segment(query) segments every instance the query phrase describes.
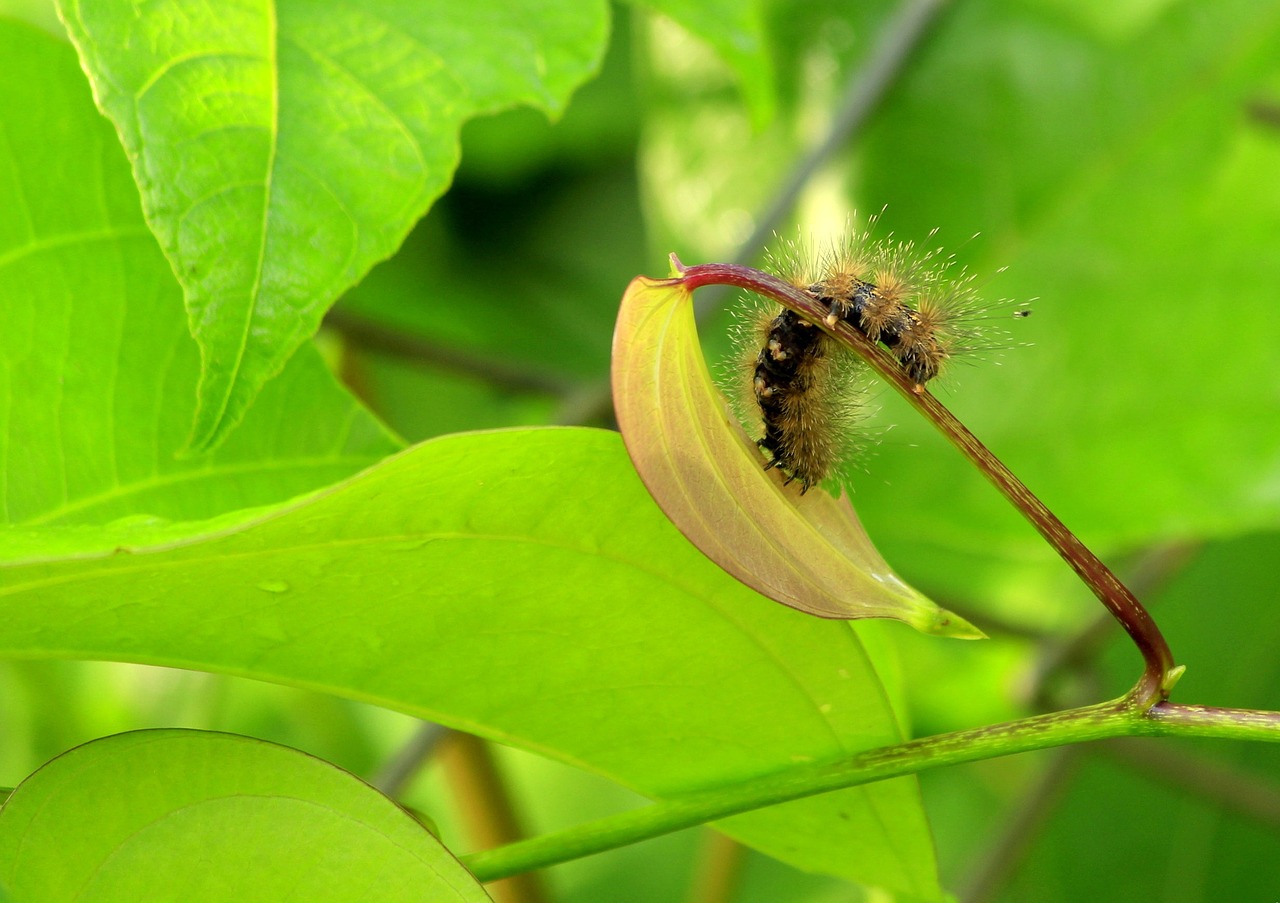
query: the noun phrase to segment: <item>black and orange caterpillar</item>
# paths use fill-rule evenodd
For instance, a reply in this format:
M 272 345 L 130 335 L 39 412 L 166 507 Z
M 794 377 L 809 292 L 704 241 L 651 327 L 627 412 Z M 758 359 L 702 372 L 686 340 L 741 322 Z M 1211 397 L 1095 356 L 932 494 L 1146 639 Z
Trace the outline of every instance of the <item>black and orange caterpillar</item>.
M 919 254 L 910 243 L 874 242 L 864 233 L 832 254 L 819 279 L 795 276 L 790 281 L 828 309 L 827 326 L 843 321 L 890 350 L 919 389 L 939 375 L 953 355 L 971 349 L 977 332 L 972 325 L 983 311 L 972 288 L 972 277 L 963 271 L 951 277 L 951 258 L 938 262 L 938 252 Z M 861 362 L 821 328 L 788 309 L 775 305 L 756 311 L 744 362 L 750 375 L 750 389 L 763 421 L 764 435 L 756 442 L 770 457 L 765 469 L 777 467 L 804 492 L 831 475 L 849 448 L 848 438 L 859 408 L 856 389 Z M 782 265 L 798 273 L 794 252 Z

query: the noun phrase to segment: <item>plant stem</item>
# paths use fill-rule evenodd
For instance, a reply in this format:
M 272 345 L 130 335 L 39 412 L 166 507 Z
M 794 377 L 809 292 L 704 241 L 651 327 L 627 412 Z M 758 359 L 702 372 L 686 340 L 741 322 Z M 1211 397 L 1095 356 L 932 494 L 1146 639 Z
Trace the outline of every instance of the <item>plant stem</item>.
M 525 834 L 516 812 L 512 797 L 486 740 L 460 731 L 452 731 L 444 739 L 437 757 L 443 766 L 455 800 L 455 808 L 466 834 L 481 845 L 517 843 Z M 539 874 L 525 873 L 507 876 L 488 891 L 497 903 L 543 903 L 547 898 Z
M 369 779 L 371 784 L 384 794 L 393 798 L 399 797 L 413 778 L 435 751 L 441 739 L 448 734 L 449 729 L 432 722 L 422 722 L 412 736 L 378 772 Z
M 826 325 L 827 308 L 805 293 L 771 274 L 734 264 L 709 264 L 684 268 L 673 255 L 673 264 L 680 275 L 675 280 L 690 290 L 707 285 L 732 285 L 772 298 L 818 325 L 859 355 L 947 438 L 1024 515 L 1077 574 L 1129 634 L 1146 663 L 1143 674 L 1131 693 L 1133 700 L 1147 706 L 1164 699 L 1179 673 L 1169 647 L 1148 612 L 1124 585 L 1063 523 L 936 398 L 913 382 L 888 352 L 842 320 L 833 328 Z
M 713 790 L 696 792 L 555 833 L 460 857 L 480 881 L 489 881 L 616 848 L 689 827 L 796 799 L 939 767 L 1111 737 L 1172 735 L 1226 737 L 1280 742 L 1280 713 L 1159 704 L 1148 709 L 1129 696 L 1117 700 L 997 725 L 923 738 L 893 746 L 866 751 L 839 762 L 800 766 Z
M 534 367 L 512 363 L 507 359 L 475 353 L 421 336 L 410 335 L 340 309 L 333 309 L 325 316 L 324 324 L 342 334 L 345 339 L 354 345 L 396 356 L 444 371 L 475 378 L 497 388 L 511 391 L 560 396 L 568 394 L 574 387 L 573 381 Z

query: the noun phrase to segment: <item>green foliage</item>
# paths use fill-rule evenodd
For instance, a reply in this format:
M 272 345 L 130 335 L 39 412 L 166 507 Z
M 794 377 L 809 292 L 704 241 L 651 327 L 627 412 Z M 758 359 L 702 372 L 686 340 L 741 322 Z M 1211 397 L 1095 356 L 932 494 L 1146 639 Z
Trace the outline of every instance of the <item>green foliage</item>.
M 484 901 L 490 899 L 449 853 L 400 808 L 352 776 L 305 754 L 244 737 L 176 731 L 147 731 L 113 736 L 75 749 L 52 761 L 17 789 L 0 814 L 0 878 L 19 898 L 46 901 L 184 900 L 191 901 L 318 899 L 333 901 L 367 900 L 373 886 L 380 901 Z
M 9 566 L 0 603 L 6 624 L 4 651 L 17 656 L 78 655 L 201 668 L 325 689 L 440 721 L 601 771 L 650 795 L 662 796 L 785 767 L 797 757 L 824 759 L 898 740 L 897 724 L 860 644 L 844 624 L 803 617 L 764 601 L 701 558 L 649 503 L 614 434 L 583 429 L 480 433 L 430 441 L 334 488 L 199 541 L 157 544 L 142 527 L 107 528 L 98 535 L 79 530 L 80 548 L 60 560 Z M 725 828 L 794 861 L 837 872 L 852 846 L 865 850 L 877 884 L 927 889 L 931 856 L 911 781 L 826 796 L 742 817 Z M 891 850 L 916 847 L 903 864 Z M 750 736 L 751 744 L 725 743 L 726 738 Z
M 397 449 L 399 443 L 331 377 L 313 348 L 304 348 L 268 389 L 242 429 L 216 452 L 194 457 L 175 457 L 186 437 L 200 364 L 181 312 L 181 293 L 142 218 L 137 195 L 109 126 L 94 114 L 71 50 L 25 27 L 8 24 L 0 34 L 8 179 L 0 184 L 1 242 L 0 290 L 3 294 L 0 393 L 4 396 L 3 517 L 7 524 L 24 527 L 100 525 L 135 515 L 174 521 L 200 519 L 285 499 L 351 474 Z
M 649 797 L 667 799 L 925 734 L 1020 716 L 1032 705 L 1010 691 L 1053 639 L 1087 622 L 1091 604 L 1017 517 L 917 418 L 886 396 L 882 420 L 896 425 L 852 482 L 861 517 L 898 572 L 984 627 L 1010 622 L 1032 637 L 956 645 L 884 627 L 814 620 L 761 599 L 698 555 L 647 498 L 616 436 L 599 429 L 493 429 L 561 422 L 598 422 L 614 315 L 631 276 L 665 274 L 671 249 L 690 264 L 727 256 L 802 152 L 821 138 L 843 82 L 883 39 L 890 4 L 658 2 L 659 15 L 592 2 L 126 4 L 61 3 L 71 42 L 0 17 L 0 666 L 0 785 L 13 786 L 67 747 L 130 727 L 193 725 L 285 741 L 370 777 L 412 727 L 363 701 L 500 740 L 536 831 L 552 830 Z M 948 8 L 853 147 L 811 185 L 800 205 L 805 229 L 841 228 L 848 207 L 885 211 L 882 229 L 922 242 L 930 229 L 985 281 L 984 293 L 1039 299 L 996 366 L 957 367 L 942 397 L 1083 539 L 1116 556 L 1177 540 L 1214 543 L 1154 610 L 1187 672 L 1179 698 L 1280 709 L 1273 654 L 1280 631 L 1266 587 L 1280 509 L 1274 287 L 1280 284 L 1280 130 L 1280 9 L 1275 2 L 1000 3 Z M 274 849 L 272 881 L 324 880 L 318 849 L 352 851 L 345 879 L 358 891 L 388 862 L 409 893 L 434 900 L 414 870 L 429 861 L 470 899 L 484 899 L 443 847 L 374 792 L 320 762 L 254 740 L 194 734 L 129 734 L 82 747 L 35 773 L 0 814 L 0 899 L 50 899 L 70 873 L 37 862 L 119 843 L 141 812 L 197 812 L 159 822 L 148 870 L 94 871 L 106 898 L 158 896 L 196 846 L 231 881 L 240 855 Z M 1088 760 L 1011 876 L 1001 899 L 1155 899 L 1181 858 L 1205 864 L 1175 882 L 1189 897 L 1247 899 L 1273 893 L 1269 834 L 1206 789 L 1190 802 L 1160 770 Z M 717 826 L 749 845 L 738 901 L 847 899 L 852 880 L 910 899 L 941 899 L 931 839 L 915 779 L 898 779 L 741 815 Z M 1041 767 L 1018 759 L 929 776 L 927 797 L 947 887 L 965 882 Z M 681 899 L 692 837 L 557 868 L 557 900 Z M 434 771 L 405 796 L 439 822 L 448 850 L 469 847 Z M 1120 647 L 1103 665 L 1070 673 L 1091 700 L 1132 683 L 1133 653 Z M 54 835 L 23 834 L 19 822 L 44 793 L 77 798 Z M 314 693 L 160 670 L 139 673 L 58 659 L 140 662 L 288 685 Z M 1224 758 L 1221 742 L 1195 751 L 1258 775 L 1274 771 L 1273 749 Z M 21 882 L 11 870 L 20 837 L 30 854 Z M 416 341 L 415 356 L 388 350 L 387 335 Z M 309 340 L 336 300 L 333 328 Z
M 102 109 L 115 123 L 131 161 L 149 222 L 184 290 L 191 326 L 205 361 L 192 441 L 198 449 L 215 444 L 239 421 L 260 388 L 316 329 L 327 305 L 396 247 L 446 185 L 457 160 L 456 133 L 463 120 L 525 101 L 555 112 L 597 61 L 605 31 L 604 7 L 600 3 L 464 4 L 424 17 L 418 5 L 400 0 L 352 6 L 303 2 L 214 7 L 169 2 L 143 10 L 124 4 L 87 4 L 71 0 L 60 7 Z

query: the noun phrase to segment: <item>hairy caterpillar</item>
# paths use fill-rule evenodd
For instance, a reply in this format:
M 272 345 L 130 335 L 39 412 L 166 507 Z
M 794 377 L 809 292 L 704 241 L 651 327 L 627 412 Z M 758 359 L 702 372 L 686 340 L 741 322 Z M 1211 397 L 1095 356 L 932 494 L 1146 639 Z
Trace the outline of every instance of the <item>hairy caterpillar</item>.
M 974 350 L 985 310 L 973 286 L 973 276 L 962 269 L 953 275 L 953 258 L 940 258 L 938 250 L 921 253 L 909 242 L 876 241 L 861 232 L 827 254 L 817 275 L 801 266 L 803 250 L 793 244 L 773 263 L 791 282 L 828 308 L 827 326 L 842 320 L 891 351 L 920 392 L 926 383 L 937 377 L 956 354 Z M 756 442 L 769 456 L 765 469 L 778 468 L 804 492 L 832 474 L 850 447 L 849 438 L 860 407 L 857 390 L 863 362 L 821 329 L 779 304 L 757 309 L 739 340 L 743 348 L 743 369 L 749 374 L 750 390 L 764 432 Z

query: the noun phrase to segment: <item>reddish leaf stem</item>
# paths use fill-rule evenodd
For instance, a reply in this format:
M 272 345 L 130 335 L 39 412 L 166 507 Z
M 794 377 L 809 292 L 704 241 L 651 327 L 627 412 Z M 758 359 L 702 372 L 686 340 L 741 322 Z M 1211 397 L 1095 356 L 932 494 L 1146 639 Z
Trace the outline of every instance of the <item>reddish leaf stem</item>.
M 1123 627 L 1135 643 L 1145 662 L 1143 675 L 1128 697 L 1133 704 L 1145 709 L 1166 698 L 1179 673 L 1170 650 L 1153 619 L 1131 592 L 1053 513 L 940 402 L 926 390 L 919 389 L 888 352 L 843 321 L 830 328 L 825 324 L 826 308 L 794 286 L 770 274 L 748 267 L 729 264 L 704 264 L 685 268 L 672 254 L 677 281 L 690 290 L 715 284 L 739 287 L 773 299 L 822 327 L 860 356 L 930 422 L 1019 510 L 1070 566 Z

